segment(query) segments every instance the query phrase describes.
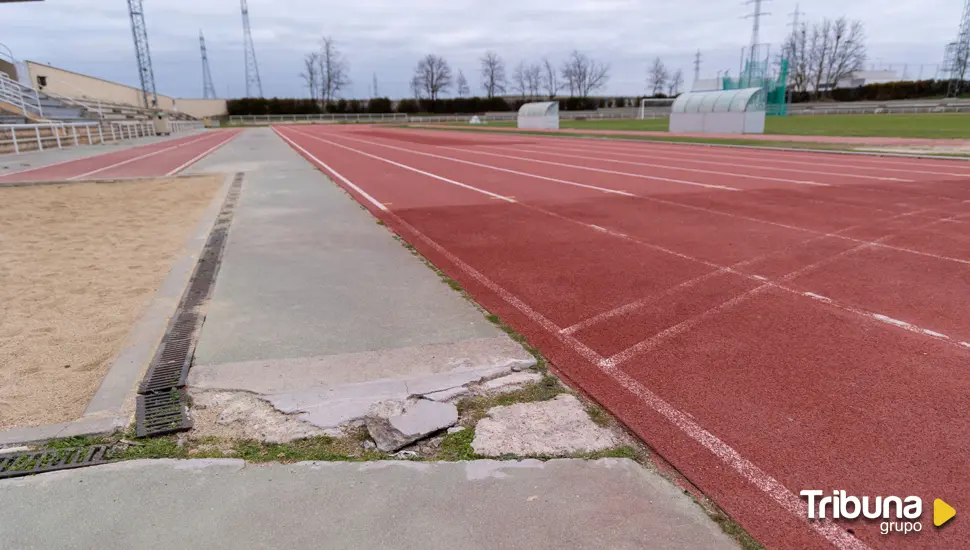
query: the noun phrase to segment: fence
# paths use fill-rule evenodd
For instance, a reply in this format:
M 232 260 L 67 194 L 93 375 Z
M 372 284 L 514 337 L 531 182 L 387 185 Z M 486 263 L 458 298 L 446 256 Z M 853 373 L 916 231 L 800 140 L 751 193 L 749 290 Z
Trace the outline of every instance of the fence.
M 388 122 L 413 123 L 468 122 L 473 114 L 453 115 L 412 115 L 400 113 L 384 113 L 379 114 L 277 115 L 234 115 L 229 117 L 230 125 L 260 125 L 290 123 L 365 123 Z M 560 111 L 560 118 L 567 120 L 590 120 L 631 119 L 636 117 L 636 109 L 612 112 L 586 111 Z M 477 115 L 482 122 L 516 121 L 517 112 L 497 112 Z M 667 116 L 664 114 L 656 116 Z
M 82 122 L 76 123 L 48 122 L 35 124 L 12 124 L 0 125 L 0 153 L 12 153 L 17 154 L 32 151 L 43 151 L 47 149 L 100 144 L 157 135 L 151 122 L 116 122 L 103 125 L 97 122 Z M 203 128 L 203 122 L 174 121 L 169 124 L 173 133 L 184 132 Z
M 38 92 L 34 89 L 24 85 L 11 79 L 4 73 L 0 73 L 0 100 L 20 109 L 25 116 L 35 118 L 43 118 L 43 109 L 41 105 Z

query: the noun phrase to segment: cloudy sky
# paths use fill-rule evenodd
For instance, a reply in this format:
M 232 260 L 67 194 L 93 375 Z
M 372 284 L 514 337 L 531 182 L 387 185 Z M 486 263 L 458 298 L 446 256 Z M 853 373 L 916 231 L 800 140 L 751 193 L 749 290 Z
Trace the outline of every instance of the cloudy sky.
M 417 58 L 430 52 L 444 56 L 455 71 L 462 69 L 475 93 L 480 93 L 477 59 L 485 49 L 495 49 L 511 66 L 521 60 L 537 61 L 545 55 L 558 62 L 573 48 L 610 63 L 612 68 L 607 94 L 636 94 L 644 92 L 646 66 L 657 55 L 673 68 L 682 68 L 688 85 L 693 79 L 693 53 L 702 50 L 702 78 L 726 69 L 737 75 L 741 47 L 750 42 L 751 22 L 741 18 L 751 9 L 738 0 L 275 0 L 249 0 L 250 16 L 265 96 L 305 96 L 307 92 L 299 76 L 303 54 L 317 48 L 320 36 L 329 34 L 338 41 L 349 62 L 352 82 L 344 97 L 368 97 L 373 74 L 377 74 L 380 95 L 408 96 L 408 82 Z M 48 0 L 42 3 L 0 4 L 0 40 L 18 59 L 29 59 L 128 84 L 137 84 L 137 72 L 125 0 Z M 202 91 L 198 31 L 205 31 L 213 77 L 219 97 L 245 95 L 241 23 L 238 0 L 143 0 L 158 92 L 181 97 L 200 97 Z M 865 21 L 871 62 L 901 70 L 906 63 L 908 76 L 932 77 L 942 57 L 944 45 L 955 36 L 963 2 L 959 0 L 891 2 L 884 0 L 816 0 L 802 3 L 804 21 L 844 15 Z M 795 0 L 766 0 L 761 41 L 780 44 L 796 4 Z

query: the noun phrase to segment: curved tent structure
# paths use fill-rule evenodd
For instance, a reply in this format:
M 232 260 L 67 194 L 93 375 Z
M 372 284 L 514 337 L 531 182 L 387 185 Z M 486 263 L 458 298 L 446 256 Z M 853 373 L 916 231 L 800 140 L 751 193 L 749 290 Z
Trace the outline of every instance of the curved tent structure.
M 518 128 L 523 129 L 559 129 L 559 102 L 537 102 L 535 103 L 526 103 L 518 110 Z
M 763 88 L 746 88 L 744 89 L 692 92 L 681 94 L 672 105 L 669 131 L 674 132 L 690 132 L 736 134 L 749 133 L 764 133 L 764 124 L 767 95 Z

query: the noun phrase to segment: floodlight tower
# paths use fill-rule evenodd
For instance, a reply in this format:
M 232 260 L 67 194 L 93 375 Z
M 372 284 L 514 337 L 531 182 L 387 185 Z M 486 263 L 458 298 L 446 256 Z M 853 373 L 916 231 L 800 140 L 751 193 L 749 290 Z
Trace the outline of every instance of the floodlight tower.
M 243 25 L 244 39 L 245 72 L 246 82 L 246 91 L 247 97 L 263 97 L 263 91 L 256 58 L 255 50 L 252 38 L 249 17 L 248 4 L 247 0 L 240 0 Z
M 203 95 L 204 99 L 213 99 L 217 98 L 214 85 L 211 74 L 204 36 L 201 28 L 199 36 L 202 62 L 203 80 Z
M 146 108 L 156 108 L 158 103 L 156 88 L 149 47 L 147 32 L 142 4 L 142 0 L 128 0 L 128 6 L 138 67 L 143 100 Z

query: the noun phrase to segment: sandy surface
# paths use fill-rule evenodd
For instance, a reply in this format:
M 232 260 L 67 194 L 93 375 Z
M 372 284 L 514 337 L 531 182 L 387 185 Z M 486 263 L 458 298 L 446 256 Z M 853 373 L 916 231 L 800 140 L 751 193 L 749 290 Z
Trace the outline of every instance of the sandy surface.
M 222 176 L 178 180 L 168 179 L 104 184 L 88 183 L 0 188 L 0 430 L 76 420 L 82 414 L 134 324 L 150 301 L 223 181 Z

